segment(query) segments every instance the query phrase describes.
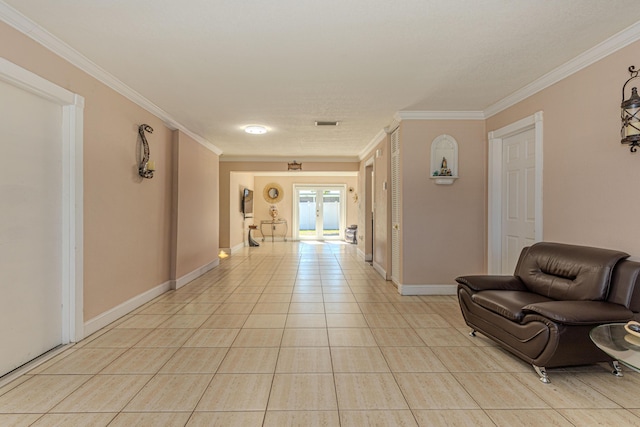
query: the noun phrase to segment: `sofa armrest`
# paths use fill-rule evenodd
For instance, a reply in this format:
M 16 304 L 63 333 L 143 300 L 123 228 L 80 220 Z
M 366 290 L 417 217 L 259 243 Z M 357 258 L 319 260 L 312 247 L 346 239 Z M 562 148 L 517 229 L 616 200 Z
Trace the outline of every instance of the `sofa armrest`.
M 469 276 L 461 276 L 455 279 L 459 283 L 466 286 L 475 291 L 492 290 L 504 290 L 525 291 L 527 290 L 525 286 L 520 280 L 520 279 L 514 276 L 500 275 L 471 275 Z
M 535 313 L 550 319 L 555 322 L 567 325 L 595 325 L 607 323 L 624 322 L 633 319 L 633 312 L 625 307 L 621 305 L 604 301 L 549 301 L 526 305 L 522 310 L 526 313 Z

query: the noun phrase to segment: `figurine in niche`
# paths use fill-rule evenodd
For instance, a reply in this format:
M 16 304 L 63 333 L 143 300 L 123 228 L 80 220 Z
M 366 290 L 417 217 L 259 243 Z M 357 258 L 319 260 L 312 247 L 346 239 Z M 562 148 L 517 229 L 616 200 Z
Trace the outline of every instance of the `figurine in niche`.
M 445 157 L 443 157 L 441 164 L 441 168 L 437 175 L 434 171 L 434 176 L 452 176 L 452 174 L 451 169 L 448 168 L 447 161 Z
M 273 220 L 276 220 L 277 217 L 279 212 L 278 211 L 277 207 L 275 205 L 271 205 L 270 210 L 269 208 L 269 213 Z

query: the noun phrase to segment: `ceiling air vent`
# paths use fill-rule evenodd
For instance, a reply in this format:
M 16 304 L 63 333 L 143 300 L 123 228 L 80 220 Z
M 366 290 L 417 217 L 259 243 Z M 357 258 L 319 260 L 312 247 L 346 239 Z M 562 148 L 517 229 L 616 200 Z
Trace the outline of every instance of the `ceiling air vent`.
M 332 127 L 338 126 L 339 122 L 340 121 L 316 121 L 315 124 L 315 126 L 319 127 L 324 126 L 330 126 L 328 127 L 334 126 Z

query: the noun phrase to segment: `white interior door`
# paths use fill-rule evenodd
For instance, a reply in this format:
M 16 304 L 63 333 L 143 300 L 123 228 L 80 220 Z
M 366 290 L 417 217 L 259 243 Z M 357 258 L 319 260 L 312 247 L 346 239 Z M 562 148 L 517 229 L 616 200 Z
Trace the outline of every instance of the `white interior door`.
M 536 204 L 536 155 L 535 132 L 533 128 L 503 139 L 502 214 L 502 274 L 512 274 L 517 263 L 521 250 L 535 242 Z
M 488 138 L 489 143 L 488 232 L 487 270 L 489 274 L 512 274 L 522 247 L 543 240 L 543 112 L 539 111 L 534 114 L 489 133 Z
M 0 309 L 0 335 L 3 349 L 0 353 L 0 376 L 63 343 L 62 307 L 63 247 L 62 140 L 63 106 L 7 83 L 0 81 L 0 209 Z

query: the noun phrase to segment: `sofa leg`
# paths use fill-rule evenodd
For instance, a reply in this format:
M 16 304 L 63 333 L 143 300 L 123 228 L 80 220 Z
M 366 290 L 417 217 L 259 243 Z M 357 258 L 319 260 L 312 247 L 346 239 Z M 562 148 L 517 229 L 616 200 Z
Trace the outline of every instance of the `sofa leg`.
M 546 384 L 552 383 L 548 377 L 545 367 L 541 367 L 534 365 L 532 365 L 534 369 L 539 376 L 540 381 Z
M 616 360 L 615 360 L 611 362 L 613 369 L 614 369 L 612 373 L 616 376 L 619 377 L 623 377 L 623 374 L 622 369 L 618 361 Z
M 477 336 L 476 335 L 476 330 L 471 330 L 471 332 L 469 332 L 469 335 L 473 337 Z

